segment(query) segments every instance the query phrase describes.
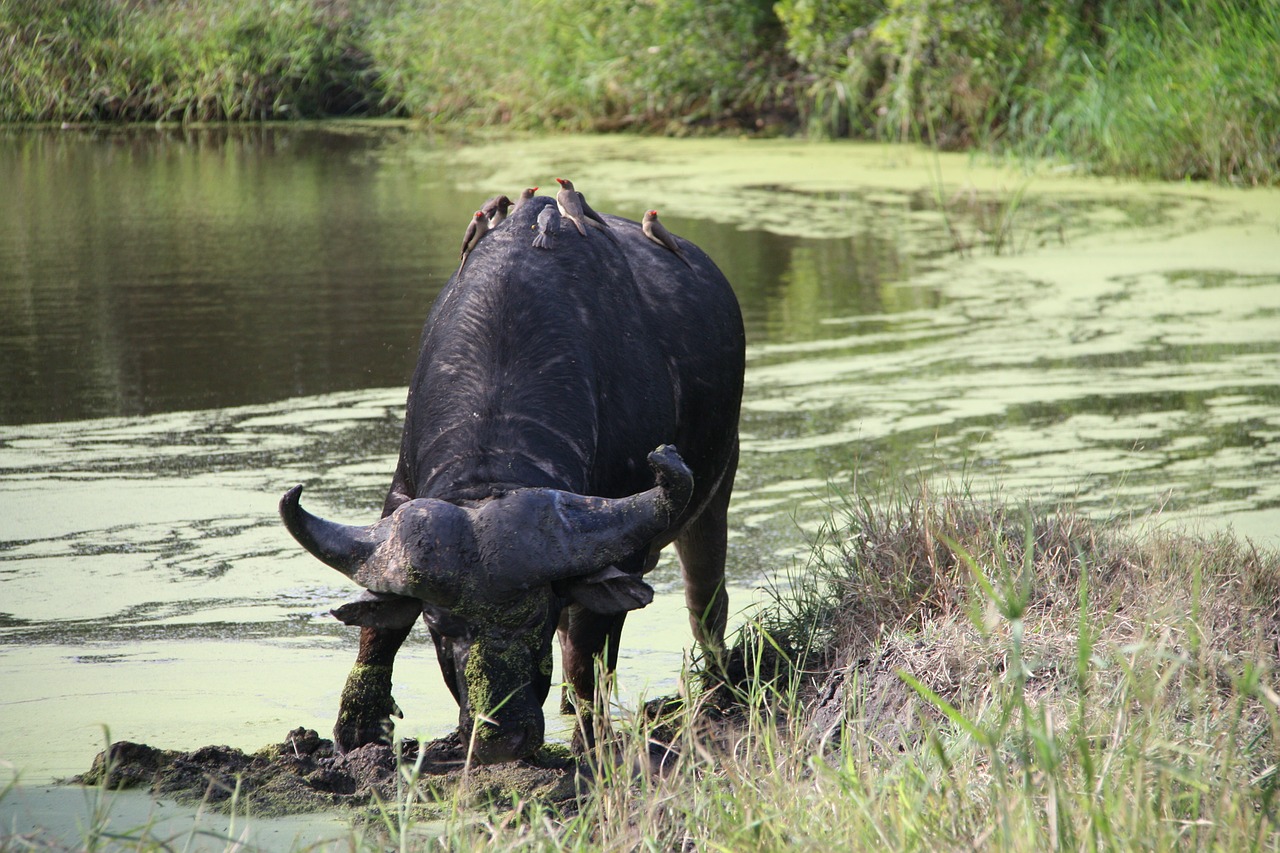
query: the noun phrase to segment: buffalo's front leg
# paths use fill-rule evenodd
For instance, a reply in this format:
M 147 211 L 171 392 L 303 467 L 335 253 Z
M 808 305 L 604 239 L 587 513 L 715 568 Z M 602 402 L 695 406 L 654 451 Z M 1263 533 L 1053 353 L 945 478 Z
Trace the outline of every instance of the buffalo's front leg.
M 349 675 L 342 693 L 338 717 L 333 734 L 336 748 L 341 754 L 370 743 L 389 741 L 390 717 L 402 715 L 391 694 L 392 672 L 395 656 L 411 630 L 412 625 L 402 628 L 378 628 L 362 627 L 357 659 Z

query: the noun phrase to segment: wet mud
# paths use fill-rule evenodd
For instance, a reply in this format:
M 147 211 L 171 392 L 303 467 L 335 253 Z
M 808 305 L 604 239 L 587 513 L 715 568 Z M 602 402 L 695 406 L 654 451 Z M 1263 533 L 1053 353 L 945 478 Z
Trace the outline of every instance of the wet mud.
M 228 746 L 205 746 L 189 752 L 163 749 L 141 743 L 120 740 L 96 756 L 89 771 L 65 781 L 71 784 L 102 786 L 112 789 L 146 789 L 152 796 L 257 817 L 275 817 L 339 808 L 362 809 L 399 800 L 404 787 L 413 780 L 426 803 L 445 801 L 470 807 L 503 800 L 535 798 L 544 802 L 563 802 L 574 798 L 580 776 L 578 763 L 566 746 L 546 745 L 531 759 L 499 765 L 467 767 L 467 746 L 456 734 L 431 742 L 402 741 L 398 751 L 385 743 L 367 745 L 342 755 L 336 753 L 332 741 L 319 736 L 316 731 L 300 727 L 289 732 L 282 741 L 250 753 Z

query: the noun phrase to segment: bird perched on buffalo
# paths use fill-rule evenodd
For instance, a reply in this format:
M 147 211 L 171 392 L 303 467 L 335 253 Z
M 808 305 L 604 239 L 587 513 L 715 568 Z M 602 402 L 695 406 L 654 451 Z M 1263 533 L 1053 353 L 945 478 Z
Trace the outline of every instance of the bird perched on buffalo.
M 490 230 L 488 219 L 482 210 L 477 210 L 474 215 L 465 232 L 460 255 L 460 264 L 458 270 L 459 274 L 469 255 L 479 242 Z
M 561 186 L 555 197 L 560 215 L 572 221 L 582 237 L 588 237 L 587 232 L 582 220 L 586 218 L 581 195 L 575 190 L 572 182 L 568 179 L 557 178 L 555 179 Z
M 587 219 L 596 223 L 603 229 L 607 231 L 612 229 L 609 225 L 591 206 L 587 201 L 582 193 L 575 190 L 579 202 Z
M 533 198 L 539 187 L 535 186 L 533 187 L 529 187 L 523 190 L 515 202 L 513 209 L 517 209 Z
M 677 255 L 688 267 L 693 268 L 675 238 L 658 219 L 658 211 L 650 209 L 644 214 L 642 222 L 642 231 L 649 239 Z
M 481 210 L 487 218 L 490 229 L 497 226 L 507 215 L 513 203 L 506 195 L 498 195 L 489 199 L 482 205 Z
M 560 228 L 561 217 L 556 207 L 548 205 L 539 213 L 536 227 L 538 232 L 533 239 L 532 245 L 538 248 L 551 249 L 553 244 L 552 233 Z

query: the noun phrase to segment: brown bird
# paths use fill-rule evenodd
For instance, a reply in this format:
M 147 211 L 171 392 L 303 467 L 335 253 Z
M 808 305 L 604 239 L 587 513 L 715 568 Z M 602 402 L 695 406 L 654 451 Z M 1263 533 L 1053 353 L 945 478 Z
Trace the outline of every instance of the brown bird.
M 470 253 L 489 230 L 488 220 L 483 211 L 477 210 L 467 228 L 465 233 L 460 255 L 460 263 L 458 271 L 460 273 L 466 260 Z
M 515 201 L 513 209 L 517 209 L 525 203 L 533 198 L 539 187 L 534 186 L 524 189 L 520 194 L 517 200 Z
M 582 237 L 588 236 L 582 220 L 586 217 L 580 194 L 576 192 L 571 181 L 567 179 L 555 178 L 562 188 L 556 194 L 556 200 L 559 213 L 572 221 Z
M 576 192 L 578 199 L 587 218 L 597 223 L 605 230 L 611 230 L 608 224 L 589 204 L 581 192 Z
M 538 214 L 537 225 L 538 234 L 533 238 L 532 245 L 535 247 L 549 249 L 553 247 L 552 232 L 559 230 L 561 218 L 556 207 L 548 205 Z
M 482 205 L 481 210 L 488 219 L 488 224 L 490 228 L 496 227 L 507 216 L 513 202 L 505 195 L 499 195 L 491 198 Z
M 642 224 L 642 231 L 650 240 L 662 246 L 675 254 L 691 268 L 692 266 L 679 246 L 675 238 L 658 219 L 658 210 L 647 210 L 643 217 Z

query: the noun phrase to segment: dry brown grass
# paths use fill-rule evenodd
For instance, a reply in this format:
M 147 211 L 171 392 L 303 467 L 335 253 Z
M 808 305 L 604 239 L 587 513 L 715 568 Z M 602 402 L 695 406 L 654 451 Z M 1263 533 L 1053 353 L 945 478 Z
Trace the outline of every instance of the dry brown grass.
M 806 672 L 804 694 L 817 731 L 829 738 L 853 720 L 870 740 L 866 747 L 887 754 L 919 744 L 946 715 L 901 677 L 904 673 L 962 713 L 976 719 L 1018 692 L 1027 707 L 1062 720 L 1078 717 L 1087 702 L 1090 729 L 1117 710 L 1102 700 L 1147 679 L 1152 703 L 1186 705 L 1192 693 L 1199 713 L 1227 712 L 1240 697 L 1241 679 L 1258 678 L 1260 691 L 1272 691 L 1280 630 L 1280 555 L 1222 533 L 1206 537 L 1164 530 L 1136 534 L 1126 526 L 1099 523 L 1066 506 L 1044 511 L 983 503 L 962 490 L 937 495 L 925 489 L 887 502 L 845 497 L 815 540 L 809 562 L 763 628 Z M 1264 736 L 1274 709 L 1253 698 L 1243 721 L 1254 737 Z

